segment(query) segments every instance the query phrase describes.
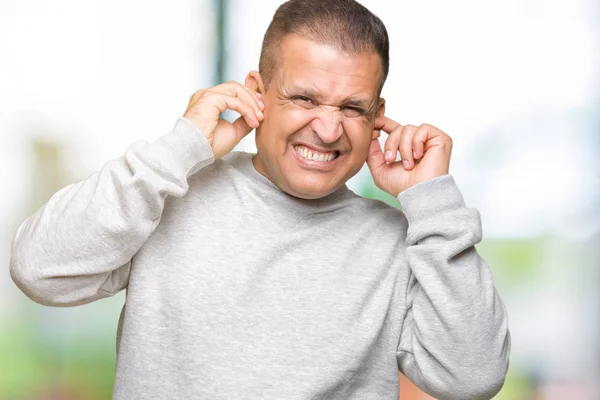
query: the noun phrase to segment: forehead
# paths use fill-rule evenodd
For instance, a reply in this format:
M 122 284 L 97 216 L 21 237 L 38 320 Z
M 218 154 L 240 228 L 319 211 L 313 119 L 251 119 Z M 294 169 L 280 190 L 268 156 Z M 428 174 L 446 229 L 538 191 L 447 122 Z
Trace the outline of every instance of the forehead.
M 298 35 L 293 34 L 287 36 L 281 43 L 281 51 L 279 61 L 279 71 L 275 74 L 284 88 L 298 88 L 307 89 L 317 92 L 324 97 L 331 100 L 346 98 L 352 96 L 373 100 L 377 97 L 382 71 L 380 56 L 375 52 L 368 52 L 352 55 L 342 53 L 334 47 L 316 42 Z

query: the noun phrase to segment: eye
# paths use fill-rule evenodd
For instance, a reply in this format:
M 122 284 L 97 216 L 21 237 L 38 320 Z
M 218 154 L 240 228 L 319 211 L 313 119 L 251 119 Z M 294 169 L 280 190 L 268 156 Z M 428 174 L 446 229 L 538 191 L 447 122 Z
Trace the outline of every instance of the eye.
M 316 105 L 316 102 L 312 99 L 308 97 L 300 95 L 294 95 L 296 96 L 292 96 L 291 99 L 296 102 L 302 103 L 305 105 Z
M 365 111 L 363 109 L 355 107 L 343 107 L 342 109 L 344 113 L 347 117 L 359 117 L 364 115 Z

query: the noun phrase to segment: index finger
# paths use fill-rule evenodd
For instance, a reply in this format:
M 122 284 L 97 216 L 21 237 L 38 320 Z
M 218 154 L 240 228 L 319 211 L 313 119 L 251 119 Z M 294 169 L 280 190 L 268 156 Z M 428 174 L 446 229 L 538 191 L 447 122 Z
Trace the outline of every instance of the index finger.
M 243 101 L 249 105 L 254 109 L 256 114 L 258 118 L 263 118 L 262 108 L 263 110 L 264 105 L 258 97 L 254 91 L 247 87 L 236 81 L 230 81 L 223 84 L 224 88 L 229 91 L 229 94 L 238 98 Z
M 259 105 L 260 109 L 263 110 L 264 108 L 264 104 L 261 99 L 261 95 L 262 96 L 259 92 L 255 91 L 244 85 L 242 85 L 243 88 L 253 96 L 255 100 Z
M 388 133 L 388 134 L 395 130 L 395 129 L 402 128 L 402 125 L 395 121 L 389 118 L 384 116 L 380 116 L 375 119 L 374 125 L 374 129 L 378 129 L 383 130 L 383 131 Z

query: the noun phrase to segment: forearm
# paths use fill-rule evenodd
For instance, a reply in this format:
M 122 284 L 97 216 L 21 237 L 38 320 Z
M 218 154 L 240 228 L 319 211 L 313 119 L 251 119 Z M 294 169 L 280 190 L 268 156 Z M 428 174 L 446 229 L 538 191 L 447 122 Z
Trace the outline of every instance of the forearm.
M 462 196 L 450 175 L 444 175 L 398 195 L 409 222 L 406 255 L 413 281 L 406 299 L 412 306 L 407 314 L 401 342 L 398 349 L 398 358 L 401 369 L 416 383 L 438 398 L 491 398 L 502 386 L 508 365 L 510 341 L 506 311 L 494 287 L 490 269 L 476 251 L 475 244 L 481 241 L 482 233 L 480 214 L 475 208 L 466 208 Z
M 105 164 L 102 169 L 81 182 L 67 186 L 55 194 L 39 209 L 19 226 L 13 240 L 10 264 L 11 276 L 22 291 L 35 301 L 50 305 L 77 305 L 110 295 L 123 288 L 128 280 L 129 262 L 159 223 L 167 195 L 182 197 L 188 190 L 187 177 L 213 161 L 211 148 L 190 122 L 180 118 L 171 132 L 152 143 L 141 141 L 132 144 L 122 156 Z

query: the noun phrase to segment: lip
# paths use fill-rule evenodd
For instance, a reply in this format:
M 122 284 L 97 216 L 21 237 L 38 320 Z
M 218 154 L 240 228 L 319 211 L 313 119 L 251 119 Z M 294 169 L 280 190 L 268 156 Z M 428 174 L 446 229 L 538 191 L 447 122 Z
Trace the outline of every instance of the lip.
M 327 172 L 335 169 L 340 159 L 344 158 L 344 154 L 338 151 L 340 154 L 336 158 L 331 161 L 326 162 L 322 162 L 310 160 L 305 159 L 298 154 L 294 148 L 294 145 L 302 145 L 315 150 L 319 151 L 320 150 L 313 147 L 300 143 L 296 143 L 294 144 L 290 144 L 290 150 L 296 159 L 302 167 L 309 169 Z
M 292 144 L 292 147 L 296 145 L 299 145 L 304 146 L 312 150 L 314 150 L 321 153 L 329 153 L 335 151 L 337 151 L 341 156 L 342 152 L 340 150 L 336 149 L 321 149 L 301 142 L 297 142 Z

